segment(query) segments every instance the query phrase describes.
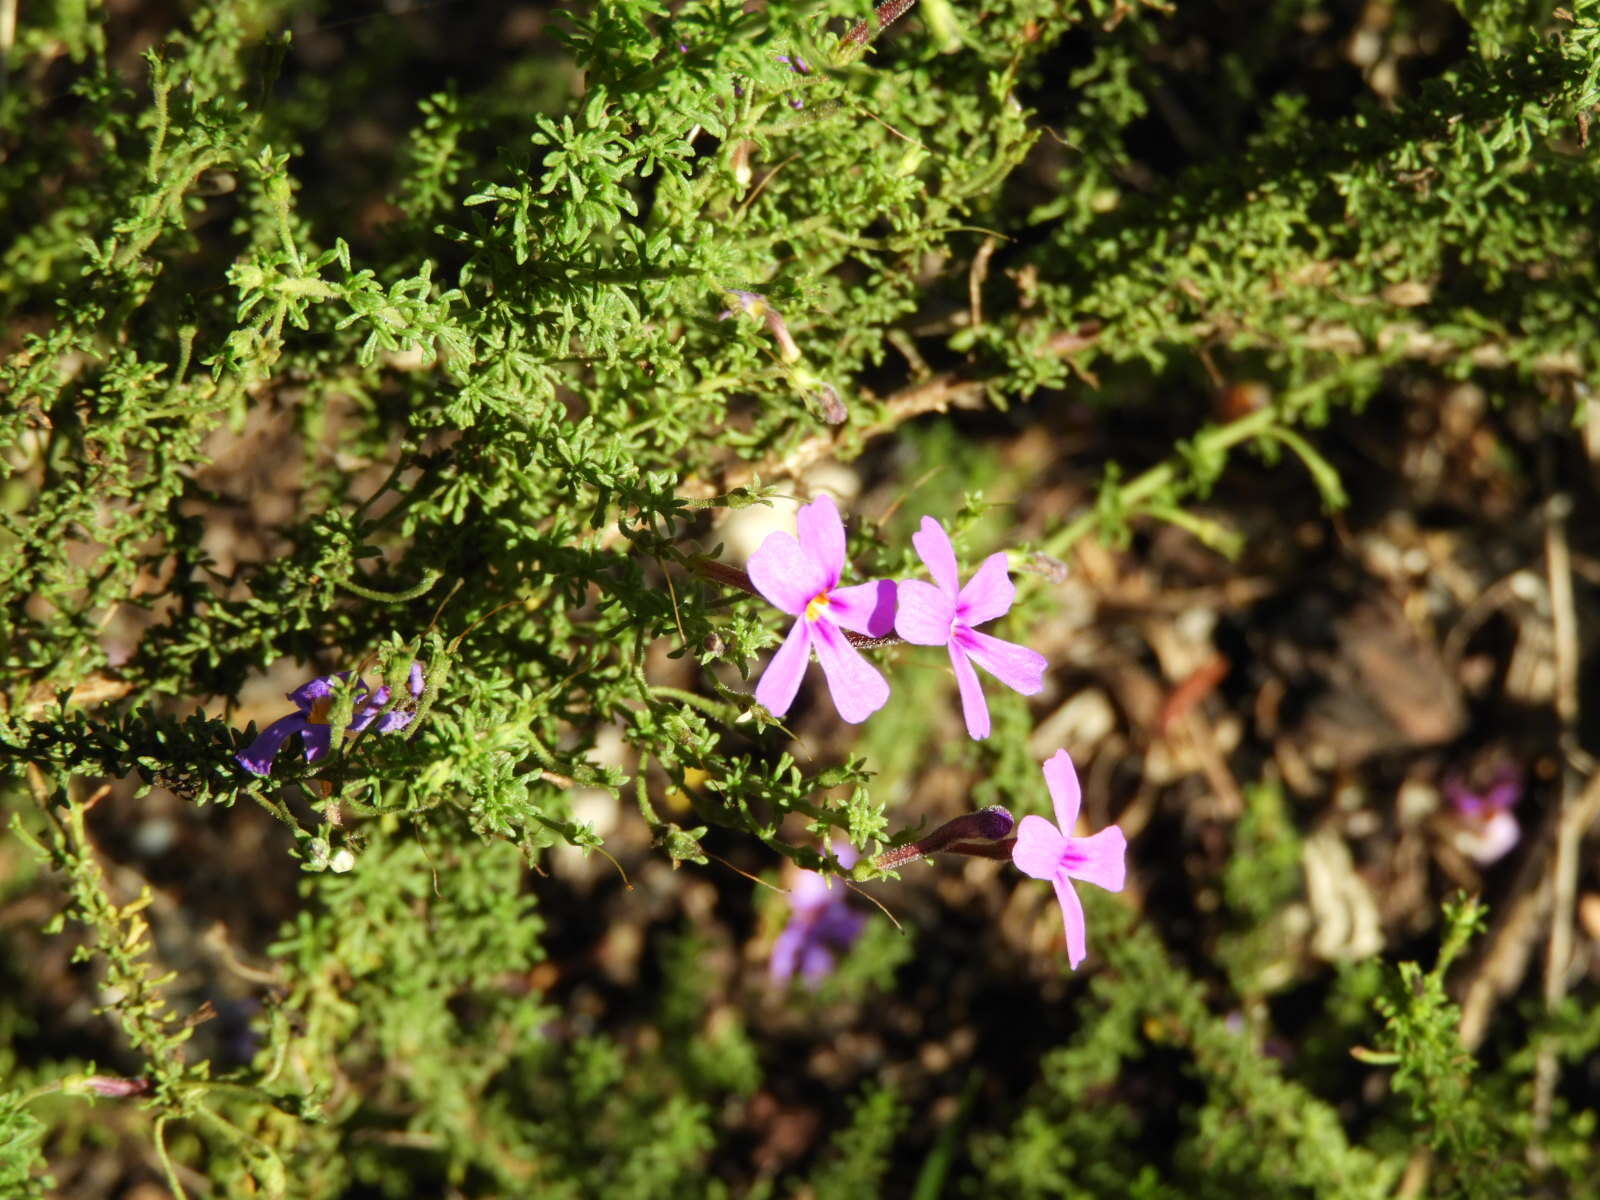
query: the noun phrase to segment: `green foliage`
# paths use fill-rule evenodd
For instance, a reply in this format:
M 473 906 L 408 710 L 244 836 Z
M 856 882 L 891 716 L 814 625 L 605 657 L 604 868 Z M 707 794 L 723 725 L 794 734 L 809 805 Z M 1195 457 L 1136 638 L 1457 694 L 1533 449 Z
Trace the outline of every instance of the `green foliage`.
M 1252 925 L 1266 920 L 1300 889 L 1300 844 L 1280 784 L 1263 781 L 1245 789 L 1245 811 L 1235 830 L 1233 851 L 1229 858 L 1223 882 L 1224 895 L 1229 906 L 1250 919 Z
M 1597 1120 L 1595 1109 L 1575 1104 L 1559 1093 L 1552 1098 L 1550 1117 L 1543 1120 L 1528 1106 L 1528 1087 L 1520 1087 L 1514 1108 L 1504 1114 L 1505 1123 L 1514 1140 L 1537 1143 L 1557 1179 L 1580 1187 L 1594 1168 Z M 1570 996 L 1555 1012 L 1530 1021 L 1536 1032 L 1512 1057 L 1511 1073 L 1520 1080 L 1530 1080 L 1537 1074 L 1539 1054 L 1553 1052 L 1553 1061 L 1563 1066 L 1589 1062 L 1600 1048 L 1600 1012 Z
M 818 1197 L 838 1197 L 842 1200 L 868 1200 L 884 1194 L 883 1181 L 889 1162 L 889 1151 L 910 1114 L 891 1088 L 873 1086 L 853 1102 L 850 1123 L 837 1137 L 828 1160 L 812 1173 L 809 1183 L 812 1193 Z
M 1245 789 L 1245 810 L 1234 831 L 1234 843 L 1222 878 L 1222 892 L 1228 910 L 1237 917 L 1240 925 L 1219 943 L 1216 954 L 1241 996 L 1255 998 L 1283 987 L 1289 981 L 1283 968 L 1291 959 L 1290 944 L 1291 903 L 1301 897 L 1303 887 L 1301 863 L 1302 843 L 1294 825 L 1280 784 L 1264 780 Z
M 1430 1195 L 1485 1197 L 1512 1194 L 1527 1187 L 1528 1169 L 1519 1150 L 1532 1134 L 1525 1086 L 1534 1050 L 1507 1075 L 1485 1076 L 1459 1041 L 1460 1010 L 1445 994 L 1444 976 L 1482 922 L 1483 907 L 1467 900 L 1447 906 L 1443 941 L 1432 969 L 1404 961 L 1378 981 L 1366 969 L 1348 972 L 1347 992 L 1366 1012 L 1346 1012 L 1342 1054 L 1392 1068 L 1393 1096 L 1407 1104 L 1388 1106 L 1359 1147 L 1350 1142 L 1336 1110 L 1267 1054 L 1249 1020 L 1218 1016 L 1207 1006 L 1204 987 L 1176 965 L 1147 930 L 1133 930 L 1106 948 L 1110 971 L 1092 982 L 1093 1001 L 1078 1011 L 1084 1026 L 1067 1044 L 1044 1057 L 1041 1079 L 1005 1136 L 980 1139 L 977 1152 L 986 1187 L 1025 1195 L 1223 1195 L 1240 1190 L 1275 1196 L 1389 1196 L 1421 1146 L 1431 1151 Z M 1156 1055 L 1181 1054 L 1188 1075 L 1202 1098 L 1182 1105 L 1169 1146 L 1152 1145 L 1147 1111 L 1106 1096 Z M 1576 1140 L 1591 1122 L 1581 1113 L 1553 1143 L 1563 1148 L 1557 1168 L 1573 1182 L 1593 1167 L 1592 1147 L 1580 1149 Z M 1360 1050 L 1353 1042 L 1374 1013 L 1383 1021 L 1369 1033 L 1378 1050 Z M 1591 1021 L 1568 1048 L 1593 1046 Z M 1106 905 L 1096 929 L 1118 923 Z M 1257 810 L 1273 788 L 1252 789 Z
M 556 1074 L 532 1099 L 532 1112 L 542 1121 L 529 1139 L 550 1154 L 548 1194 L 577 1197 L 613 1193 L 668 1198 L 690 1188 L 691 1194 L 718 1196 L 716 1185 L 699 1177 L 697 1169 L 714 1140 L 709 1110 L 674 1084 L 672 1076 L 658 1074 L 660 1064 L 630 1062 L 615 1046 L 596 1040 L 576 1045 L 565 1065 L 565 1078 Z M 633 1074 L 641 1066 L 658 1068 L 636 1083 Z
M 43 1174 L 46 1164 L 40 1153 L 39 1143 L 46 1128 L 25 1106 L 26 1097 L 13 1091 L 0 1094 L 0 1187 L 6 1195 L 20 1197 L 42 1197 L 47 1194 L 48 1180 Z
M 1089 532 L 1115 543 L 1160 520 L 1232 553 L 1241 536 L 1201 509 L 1241 449 L 1302 473 L 1330 510 L 1347 498 L 1317 430 L 1397 381 L 1456 378 L 1571 402 L 1600 382 L 1596 158 L 1583 139 L 1600 91 L 1600 3 L 1548 18 L 1510 0 L 1461 4 L 1472 47 L 1394 97 L 1328 108 L 1258 75 L 1255 62 L 1324 6 L 1282 2 L 1210 63 L 1211 124 L 1151 167 L 1138 149 L 1174 84 L 1178 12 L 1097 0 L 929 0 L 869 47 L 840 33 L 867 12 L 845 1 L 607 0 L 547 13 L 545 35 L 452 71 L 392 13 L 366 19 L 280 0 L 207 0 L 177 7 L 24 3 L 0 79 L 0 456 L 0 803 L 50 884 L 15 874 L 50 911 L 29 935 L 70 938 L 92 973 L 104 1051 L 149 1090 L 123 1103 L 124 1131 L 177 1194 L 193 1170 L 224 1194 L 717 1195 L 733 1186 L 705 1169 L 735 1138 L 724 1121 L 780 1068 L 695 932 L 674 932 L 637 1025 L 591 1026 L 562 922 L 533 901 L 554 850 L 608 853 L 584 796 L 635 806 L 656 856 L 688 871 L 735 845 L 811 868 L 835 833 L 870 853 L 909 823 L 901 811 L 931 762 L 978 778 L 965 800 L 1045 811 L 1026 700 L 996 696 L 990 743 L 947 738 L 954 693 L 943 666 L 902 646 L 872 650 L 898 694 L 859 741 L 800 749 L 749 692 L 783 622 L 717 572 L 721 519 L 786 494 L 809 466 L 883 448 L 900 512 L 872 502 L 852 514 L 851 567 L 863 579 L 916 571 L 904 534 L 925 510 L 948 519 L 964 564 L 1021 544 L 1060 557 Z M 1500 1121 L 1494 1108 L 1531 1067 L 1485 1082 L 1454 1041 L 1442 974 L 1467 934 L 1458 915 L 1432 973 L 1407 964 L 1381 1003 L 1395 1086 L 1416 1115 L 1358 1143 L 1325 1097 L 1262 1054 L 1152 932 L 1090 898 L 1108 964 L 1020 1110 L 986 1117 L 971 1156 L 987 1187 L 1019 1195 L 1378 1194 L 1405 1165 L 1396 1138 L 1427 1143 L 1449 1187 L 1512 1186 L 1520 1148 L 1547 1136 L 1569 1176 L 1583 1171 L 1592 1116 L 1558 1108 L 1559 1136 Z M 251 861 L 227 864 L 238 891 L 298 888 L 276 934 L 255 934 L 248 1054 L 195 1048 L 209 1015 L 205 955 L 176 965 L 152 926 L 157 891 L 109 867 L 91 816 L 102 784 L 131 805 L 167 791 L 194 820 L 271 816 Z M 1228 421 L 1162 407 L 1175 424 L 1149 452 L 1099 466 L 1099 493 L 1050 526 L 1021 530 L 1006 507 L 1046 473 L 993 455 L 946 411 L 977 406 L 988 420 L 1195 393 L 1197 361 L 1263 382 L 1263 404 Z M 1221 885 L 1233 929 L 1219 951 L 1228 986 L 1253 1005 L 1279 988 L 1280 916 L 1295 894 L 1298 839 L 1279 793 L 1254 787 Z M 264 672 L 277 687 L 343 671 L 386 686 L 405 732 L 356 734 L 356 684 L 331 698 L 330 753 L 310 763 L 291 741 L 263 779 L 235 759 L 279 710 L 246 698 Z M 912 1102 L 861 1080 L 860 1100 L 811 1177 L 818 1195 L 875 1194 Z M 94 1121 L 69 1086 L 48 1130 L 35 1108 L 45 1086 L 0 1097 L 0 1192 L 42 1194 L 41 1138 L 68 1144 Z M 870 1002 L 925 945 L 878 921 L 811 1011 Z M 1139 1099 L 1117 1086 L 1158 1054 L 1180 1057 L 1195 1096 L 1165 1103 L 1180 1136 L 1152 1148 Z M 729 305 L 730 291 L 760 292 L 793 337 L 793 353 Z M 1574 1011 L 1540 1033 L 1575 1062 L 1600 1036 Z M 1001 634 L 1025 641 L 1051 617 L 1042 589 L 1028 587 Z M 79 1077 L 44 1044 L 29 1070 Z
M 1511 1152 L 1516 1143 L 1507 1118 L 1515 1109 L 1494 1083 L 1474 1078 L 1473 1057 L 1459 1044 L 1459 1007 L 1446 996 L 1444 974 L 1483 924 L 1485 910 L 1473 901 L 1463 899 L 1445 907 L 1446 927 L 1436 964 L 1427 972 L 1414 962 L 1401 963 L 1376 1005 L 1385 1022 L 1380 1044 L 1396 1062 L 1392 1088 L 1409 1101 L 1417 1135 L 1437 1156 L 1440 1194 L 1489 1197 L 1519 1191 L 1526 1184 L 1526 1169 Z
M 1091 999 L 1078 1010 L 1083 1027 L 1067 1044 L 1047 1054 L 1034 1092 L 1005 1135 L 981 1139 L 977 1155 L 985 1188 L 1023 1196 L 1223 1196 L 1240 1192 L 1289 1196 L 1380 1196 L 1390 1194 L 1403 1164 L 1352 1145 L 1330 1104 L 1286 1077 L 1248 1032 L 1209 1010 L 1203 986 L 1170 958 L 1150 931 L 1136 928 L 1109 904 L 1086 905 L 1098 931 L 1112 926 L 1116 940 L 1107 948 L 1109 970 L 1090 984 Z M 1161 1114 L 1169 1127 L 1165 1146 L 1147 1123 L 1156 1110 L 1173 1106 L 1170 1098 L 1145 1107 L 1113 1095 L 1118 1079 L 1138 1072 L 1140 1061 L 1159 1054 L 1179 1054 L 1202 1098 Z

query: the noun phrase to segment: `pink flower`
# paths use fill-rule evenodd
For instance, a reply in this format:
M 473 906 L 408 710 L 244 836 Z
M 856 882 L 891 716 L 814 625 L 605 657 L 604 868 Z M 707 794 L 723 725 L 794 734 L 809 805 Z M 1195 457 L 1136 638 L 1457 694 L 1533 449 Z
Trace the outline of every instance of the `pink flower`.
M 968 733 L 976 740 L 988 737 L 991 727 L 988 709 L 973 665 L 974 661 L 1003 683 L 1026 696 L 1041 691 L 1046 660 L 1033 650 L 975 631 L 972 627 L 1003 616 L 1011 606 L 1016 592 L 1007 572 L 1004 553 L 989 556 L 963 589 L 960 585 L 954 549 L 939 521 L 926 516 L 912 542 L 935 582 L 904 581 L 898 586 L 896 632 L 907 642 L 923 645 L 947 645 L 959 688 Z
M 1052 881 L 1063 916 L 1069 964 L 1074 969 L 1086 955 L 1084 913 L 1070 881 L 1077 878 L 1117 893 L 1125 884 L 1126 838 L 1120 829 L 1113 825 L 1085 839 L 1072 836 L 1081 803 L 1081 790 L 1075 769 L 1066 750 L 1060 750 L 1042 767 L 1056 812 L 1057 826 L 1037 815 L 1025 816 L 1017 827 L 1017 839 L 1012 854 L 1014 864 L 1027 876 Z
M 845 562 L 845 531 L 833 500 L 825 493 L 797 512 L 799 540 L 784 532 L 771 533 L 748 561 L 749 579 L 762 596 L 783 611 L 799 618 L 766 668 L 755 691 L 755 699 L 775 715 L 783 715 L 792 703 L 814 647 L 839 715 L 846 722 L 859 723 L 886 703 L 890 688 L 881 674 L 863 658 L 845 635 L 846 630 L 876 638 L 888 634 L 894 625 L 895 585 L 887 580 L 839 588 L 838 584 Z

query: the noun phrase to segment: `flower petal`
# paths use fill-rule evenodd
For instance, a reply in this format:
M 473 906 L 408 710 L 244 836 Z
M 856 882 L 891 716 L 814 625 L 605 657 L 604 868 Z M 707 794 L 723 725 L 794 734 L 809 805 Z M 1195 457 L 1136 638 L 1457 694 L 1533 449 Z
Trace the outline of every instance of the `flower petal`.
M 1063 874 L 1059 874 L 1052 880 L 1063 919 L 1069 965 L 1074 970 L 1086 956 L 1086 933 L 1083 909 L 1069 879 Z
M 852 631 L 874 637 L 886 636 L 893 631 L 897 612 L 897 587 L 892 580 L 879 580 L 868 583 L 846 587 L 835 587 L 828 592 L 827 614 L 837 624 Z
M 958 595 L 956 615 L 970 627 L 998 618 L 1010 610 L 1016 590 L 1007 572 L 1007 556 L 1002 552 L 988 556 Z
M 800 545 L 806 556 L 828 576 L 823 586 L 830 589 L 838 583 L 845 562 L 846 544 L 844 528 L 835 502 L 829 494 L 822 493 L 814 501 L 798 509 L 797 518 Z
M 775 716 L 782 716 L 791 706 L 807 666 L 811 637 L 811 624 L 802 618 L 796 621 L 783 643 L 768 664 L 755 690 L 755 700 Z
M 958 624 L 954 638 L 975 662 L 1008 687 L 1026 696 L 1042 691 L 1044 671 L 1048 664 L 1045 658 L 1029 648 L 975 631 Z
M 1016 839 L 1012 851 L 1013 864 L 1023 873 L 1037 879 L 1054 879 L 1059 871 L 1063 854 L 1067 847 L 1067 839 L 1045 818 L 1035 815 L 1028 815 L 1016 826 Z
M 302 743 L 304 747 L 306 762 L 315 763 L 328 754 L 331 744 L 331 726 L 311 721 L 302 732 Z
M 819 619 L 811 624 L 817 656 L 825 674 L 833 701 L 841 718 L 848 723 L 859 723 L 886 704 L 889 694 L 889 686 L 884 678 L 848 641 L 841 630 L 829 620 Z
M 802 976 L 808 986 L 814 988 L 818 986 L 834 968 L 834 953 L 819 942 L 812 942 L 806 946 L 802 953 L 800 967 Z
M 391 693 L 387 686 L 381 686 L 376 693 L 364 696 L 358 700 L 353 711 L 347 731 L 353 733 L 361 732 L 370 724 L 388 701 Z
M 791 921 L 780 933 L 773 946 L 769 963 L 769 977 L 774 983 L 784 984 L 792 977 L 806 943 L 810 940 L 809 923 Z
M 1483 798 L 1477 794 L 1472 792 L 1459 780 L 1451 780 L 1446 783 L 1444 790 L 1445 796 L 1450 805 L 1460 814 L 1470 817 L 1477 816 L 1483 805 Z
M 733 297 L 738 310 L 759 318 L 765 310 L 766 300 L 764 296 L 755 292 L 731 288 L 724 289 L 725 293 Z M 719 320 L 726 320 L 734 314 L 734 309 L 725 310 L 719 317 Z
M 1505 856 L 1517 843 L 1520 837 L 1520 827 L 1515 816 L 1507 810 L 1493 811 L 1486 821 L 1457 835 L 1455 845 L 1482 865 L 1488 865 Z
M 271 772 L 273 760 L 289 737 L 304 731 L 309 726 L 305 714 L 297 712 L 282 717 L 268 726 L 244 749 L 235 755 L 235 760 L 246 770 L 260 776 L 267 776 Z
M 908 580 L 898 584 L 894 629 L 904 641 L 920 645 L 944 645 L 951 639 L 954 605 L 952 599 L 934 585 L 918 580 Z
M 804 870 L 797 873 L 788 893 L 788 899 L 791 909 L 798 915 L 803 915 L 807 919 L 827 905 L 834 897 L 830 889 L 828 878 L 819 872 Z
M 1070 839 L 1063 861 L 1064 869 L 1070 877 L 1094 884 L 1110 892 L 1120 892 L 1125 885 L 1126 871 L 1126 837 L 1117 825 L 1112 825 L 1089 837 Z
M 1081 804 L 1081 789 L 1075 768 L 1066 750 L 1060 749 L 1043 766 L 1043 772 L 1052 800 L 1060 832 L 1067 837 L 1071 837 Z
M 303 712 L 309 713 L 317 700 L 326 699 L 332 695 L 337 684 L 349 677 L 349 671 L 341 673 L 316 677 L 285 695 Z M 364 694 L 367 690 L 364 681 L 357 684 L 357 696 Z
M 391 691 L 387 686 L 380 686 L 377 691 L 363 696 L 358 700 L 347 729 L 349 733 L 360 733 L 377 719 L 377 733 L 382 734 L 395 732 L 406 728 L 415 716 L 415 710 L 397 707 L 385 713 L 381 711 L 389 702 Z M 413 696 L 420 695 L 421 674 L 418 666 L 413 663 L 408 684 Z
M 986 739 L 991 731 L 990 716 L 980 683 L 966 653 L 958 643 L 952 641 L 948 648 L 960 694 L 965 722 L 969 735 L 976 740 Z
M 1522 785 L 1520 778 L 1512 776 L 1498 779 L 1482 795 L 1483 806 L 1493 811 L 1507 810 L 1515 806 L 1521 797 Z
M 769 534 L 758 549 L 751 555 L 747 565 L 751 581 L 764 598 L 783 611 L 797 616 L 803 613 L 810 600 L 829 586 L 830 581 L 824 568 L 813 561 L 790 534 L 780 531 Z
M 380 734 L 387 734 L 405 729 L 411 722 L 415 715 L 414 711 L 397 707 L 386 714 L 378 721 L 376 732 Z
M 843 899 L 843 885 L 839 883 L 831 904 L 819 914 L 815 928 L 818 939 L 828 942 L 841 949 L 848 949 L 862 932 L 866 922 L 866 915 L 847 906 Z
M 912 536 L 913 545 L 939 588 L 945 595 L 954 600 L 959 590 L 959 576 L 957 562 L 952 545 L 940 522 L 930 516 L 925 516 L 922 521 L 920 531 Z

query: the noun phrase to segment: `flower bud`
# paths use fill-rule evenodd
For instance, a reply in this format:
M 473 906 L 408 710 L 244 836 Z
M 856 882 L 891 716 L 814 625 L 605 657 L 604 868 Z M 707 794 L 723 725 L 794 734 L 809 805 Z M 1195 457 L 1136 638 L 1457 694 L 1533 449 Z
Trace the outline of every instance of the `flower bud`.
M 92 1075 L 82 1079 L 81 1083 L 84 1088 L 101 1096 L 111 1098 L 123 1098 L 146 1094 L 152 1089 L 149 1081 L 142 1078 L 128 1078 L 100 1075 Z
M 871 861 L 877 869 L 892 869 L 915 859 L 943 851 L 986 856 L 991 847 L 971 844 L 995 842 L 1010 836 L 1015 824 L 1012 814 L 1002 806 L 992 806 L 958 817 L 946 823 L 922 840 L 884 852 Z

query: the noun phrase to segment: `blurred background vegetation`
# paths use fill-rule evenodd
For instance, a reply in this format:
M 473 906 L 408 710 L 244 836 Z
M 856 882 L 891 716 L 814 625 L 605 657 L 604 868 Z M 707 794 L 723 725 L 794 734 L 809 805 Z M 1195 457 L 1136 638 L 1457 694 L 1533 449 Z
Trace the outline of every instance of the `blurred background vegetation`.
M 1596 108 L 1600 101 L 1600 4 L 925 0 L 872 14 L 843 0 L 584 4 L 0 1 L 0 806 L 0 1194 L 7 1196 L 1475 1196 L 1595 1194 L 1600 882 L 1595 866 L 1595 601 L 1600 584 Z M 871 650 L 894 695 L 864 726 L 840 724 L 814 673 L 780 726 L 748 696 L 787 619 L 718 577 L 822 491 L 845 511 L 856 579 L 921 575 L 908 537 L 926 513 L 951 529 L 964 568 L 1006 550 L 1019 601 L 996 631 L 1050 659 L 1043 693 L 991 692 L 994 735 L 970 742 L 941 657 L 906 645 Z M 797 873 L 846 840 L 868 855 L 985 804 L 1047 812 L 1039 763 L 1064 746 L 1079 764 L 1090 828 L 1118 823 L 1130 839 L 1128 890 L 1088 896 L 1090 960 L 1069 973 L 1050 890 L 999 861 L 920 861 L 840 896 L 867 921 L 816 988 L 768 969 Z M 233 758 L 309 678 L 345 670 L 392 685 L 406 730 L 350 738 L 313 765 L 290 742 L 264 779 Z M 791 341 L 745 311 L 731 292 L 760 293 Z

